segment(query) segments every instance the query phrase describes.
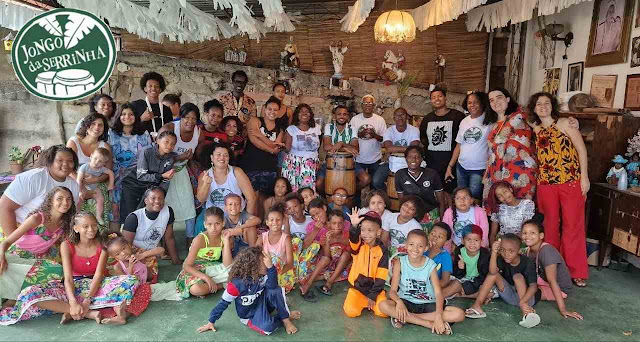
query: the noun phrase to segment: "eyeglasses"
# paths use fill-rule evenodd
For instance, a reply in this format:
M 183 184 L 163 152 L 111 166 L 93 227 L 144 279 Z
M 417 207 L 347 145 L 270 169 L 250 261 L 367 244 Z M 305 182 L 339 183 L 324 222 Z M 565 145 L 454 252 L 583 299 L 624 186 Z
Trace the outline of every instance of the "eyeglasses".
M 372 105 L 372 106 L 376 104 L 373 102 L 362 102 L 362 105 Z
M 347 198 L 347 195 L 341 194 L 335 194 L 332 196 L 336 196 L 335 197 L 344 199 Z

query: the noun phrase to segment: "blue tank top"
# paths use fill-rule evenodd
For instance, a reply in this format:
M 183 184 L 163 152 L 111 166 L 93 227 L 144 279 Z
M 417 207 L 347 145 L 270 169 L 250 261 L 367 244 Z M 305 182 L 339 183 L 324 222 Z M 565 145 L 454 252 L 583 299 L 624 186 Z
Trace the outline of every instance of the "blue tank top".
M 437 266 L 434 261 L 427 257 L 424 264 L 417 268 L 413 267 L 410 263 L 407 255 L 402 255 L 400 258 L 401 270 L 400 280 L 398 293 L 399 297 L 413 303 L 417 304 L 432 303 L 436 301 L 434 290 L 430 278 L 431 273 Z

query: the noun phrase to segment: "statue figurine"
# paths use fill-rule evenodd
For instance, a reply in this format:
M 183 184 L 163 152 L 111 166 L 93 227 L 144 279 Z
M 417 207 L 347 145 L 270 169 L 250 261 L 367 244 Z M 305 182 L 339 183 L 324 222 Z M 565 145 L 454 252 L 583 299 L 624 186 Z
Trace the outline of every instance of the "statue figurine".
M 436 84 L 440 83 L 444 81 L 444 72 L 446 65 L 446 60 L 442 54 L 439 54 L 435 61 L 436 69 L 437 67 L 436 78 Z
M 341 72 L 343 67 L 344 59 L 344 55 L 348 49 L 348 42 L 343 48 L 341 39 L 335 46 L 333 40 L 330 44 L 329 48 L 332 54 L 332 58 L 334 70 L 334 74 L 333 77 L 337 78 L 341 78 L 342 74 Z
M 625 159 L 620 155 L 616 155 L 612 161 L 614 165 L 609 171 L 606 177 L 607 182 L 612 185 L 619 185 L 619 183 L 623 178 L 626 183 L 627 175 L 624 165 L 629 161 Z M 624 184 L 625 189 L 626 188 L 626 184 Z
M 395 82 L 399 82 L 403 80 L 407 73 L 401 69 L 405 61 L 405 58 L 400 50 L 397 57 L 391 50 L 387 50 L 385 53 L 381 68 L 379 72 L 379 77 L 386 81 Z
M 293 42 L 293 36 L 290 37 L 290 42 L 285 45 L 285 49 L 281 53 L 281 61 L 280 68 L 282 71 L 297 70 L 300 66 L 298 54 L 297 50 L 297 46 Z

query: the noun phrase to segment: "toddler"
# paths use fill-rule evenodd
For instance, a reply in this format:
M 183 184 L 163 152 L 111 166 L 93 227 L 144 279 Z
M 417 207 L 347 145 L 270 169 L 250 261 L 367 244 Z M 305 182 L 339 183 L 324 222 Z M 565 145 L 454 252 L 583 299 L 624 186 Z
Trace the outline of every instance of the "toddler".
M 111 158 L 111 153 L 105 148 L 99 147 L 90 155 L 90 161 L 80 166 L 77 175 L 77 182 L 80 188 L 81 189 L 85 189 L 88 191 L 81 191 L 80 196 L 81 201 L 78 205 L 78 209 L 82 207 L 84 201 L 90 198 L 94 199 L 96 202 L 96 216 L 99 224 L 104 225 L 105 223 L 103 219 L 104 203 L 105 199 L 101 191 L 97 187 L 98 183 L 86 184 L 84 180 L 86 176 L 99 177 L 106 173 L 109 177 L 107 190 L 113 190 L 115 186 L 115 177 L 113 171 L 105 167 Z

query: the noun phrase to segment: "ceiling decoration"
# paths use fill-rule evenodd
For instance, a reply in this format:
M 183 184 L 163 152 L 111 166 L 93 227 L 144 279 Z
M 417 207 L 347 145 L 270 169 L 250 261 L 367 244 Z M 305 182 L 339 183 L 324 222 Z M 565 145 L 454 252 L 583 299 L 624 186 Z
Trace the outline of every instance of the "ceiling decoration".
M 44 11 L 45 10 L 31 6 L 30 6 L 15 2 L 4 2 L 0 2 L 0 26 L 17 31 L 30 20 Z

